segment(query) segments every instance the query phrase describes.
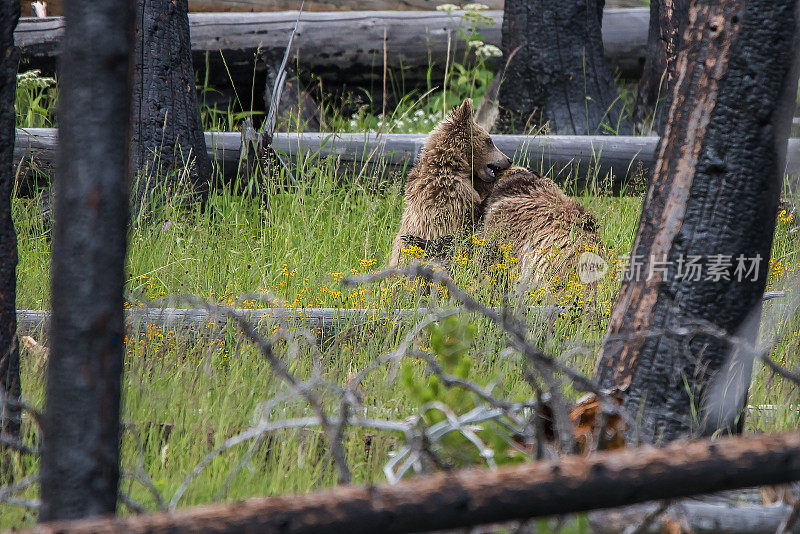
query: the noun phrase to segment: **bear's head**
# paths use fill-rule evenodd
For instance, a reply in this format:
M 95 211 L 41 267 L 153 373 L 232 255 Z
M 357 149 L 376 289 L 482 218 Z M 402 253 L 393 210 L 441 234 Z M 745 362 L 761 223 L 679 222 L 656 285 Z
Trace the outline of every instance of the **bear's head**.
M 491 190 L 493 183 L 500 172 L 510 167 L 512 161 L 497 148 L 488 133 L 474 122 L 474 113 L 472 100 L 468 98 L 454 110 L 449 118 L 441 122 L 431 133 L 422 152 L 420 160 L 424 165 L 449 169 L 469 179 L 481 198 L 485 198 Z

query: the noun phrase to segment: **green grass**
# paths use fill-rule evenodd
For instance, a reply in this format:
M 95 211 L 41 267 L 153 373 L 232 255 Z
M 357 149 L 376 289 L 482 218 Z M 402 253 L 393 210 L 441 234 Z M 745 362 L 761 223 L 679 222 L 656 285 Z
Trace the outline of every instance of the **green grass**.
M 371 172 L 336 174 L 334 161 L 318 160 L 304 167 L 299 187 L 270 187 L 261 195 L 243 196 L 223 187 L 213 193 L 206 207 L 156 205 L 151 218 L 130 225 L 126 291 L 128 306 L 190 305 L 186 295 L 233 306 L 352 307 L 392 308 L 420 304 L 419 288 L 409 283 L 378 284 L 349 289 L 339 283 L 343 276 L 374 271 L 386 263 L 402 210 L 402 191 L 399 183 L 378 187 Z M 194 336 L 155 329 L 127 340 L 122 415 L 127 424 L 122 441 L 123 490 L 151 511 L 157 506 L 150 492 L 129 474 L 144 472 L 168 500 L 186 476 L 212 449 L 261 418 L 276 419 L 308 416 L 307 403 L 293 396 L 286 398 L 287 389 L 252 345 L 230 330 L 222 337 L 203 334 Z M 246 443 L 220 454 L 190 486 L 179 506 L 312 490 L 336 484 L 336 473 L 322 435 L 315 429 L 276 431 L 259 444 Z M 342 337 L 315 350 L 302 342 L 297 349 L 278 341 L 281 356 L 296 376 L 309 379 L 314 361 L 320 362 L 322 379 L 343 386 L 351 372 L 363 370 L 383 354 L 395 348 L 408 326 L 377 323 L 365 331 Z M 355 116 L 341 117 L 334 102 L 327 104 L 327 126 L 339 130 L 381 129 L 385 131 L 428 132 L 443 104 L 450 105 L 469 95 L 479 98 L 490 73 L 478 72 L 444 92 L 438 90 L 399 98 L 400 104 L 387 112 L 386 124 L 380 126 L 375 102 L 357 109 Z M 19 236 L 18 309 L 49 309 L 50 234 L 39 219 L 36 199 L 19 197 L 13 199 L 13 215 Z M 470 317 L 476 333 L 464 354 L 470 361 L 468 377 L 482 385 L 492 384 L 495 395 L 520 401 L 535 395 L 523 376 L 519 355 L 508 352 L 503 335 L 481 318 Z M 371 373 L 363 383 L 364 416 L 399 420 L 420 412 L 422 392 L 407 384 L 428 384 L 423 361 L 411 359 L 398 380 L 388 381 L 385 366 Z M 617 284 L 609 281 L 600 287 L 596 310 L 565 312 L 541 343 L 549 354 L 558 355 L 579 341 L 589 342 L 591 356 L 574 357 L 567 363 L 590 375 Z M 641 207 L 641 184 L 624 197 L 603 196 L 598 185 L 577 191 L 577 176 L 570 176 L 566 187 L 599 218 L 604 242 L 618 255 L 629 253 Z M 396 433 L 351 427 L 346 433 L 345 450 L 355 483 L 385 482 L 383 467 L 404 440 Z M 749 431 L 772 431 L 798 427 L 797 389 L 756 366 L 750 404 L 776 404 L 776 409 L 747 418 Z M 56 87 L 30 81 L 18 98 L 18 124 L 29 126 L 53 126 L 52 104 L 57 100 Z M 785 214 L 779 220 L 773 256 L 781 263 L 774 266 L 769 287 L 778 289 L 790 270 L 799 266 L 797 234 L 789 232 L 796 222 Z M 453 273 L 454 279 L 485 302 L 498 304 L 497 276 L 469 260 Z M 36 406 L 43 406 L 45 386 L 41 358 L 31 350 L 22 349 L 24 399 Z M 785 325 L 773 357 L 791 368 L 798 365 L 798 327 Z M 234 130 L 243 116 L 235 105 L 227 110 L 204 109 L 204 119 L 209 129 Z M 37 472 L 37 460 L 11 454 L 0 476 L 0 484 Z M 0 529 L 32 525 L 36 516 L 17 507 L 0 504 Z M 538 303 L 572 304 L 578 296 L 568 289 L 539 296 Z M 432 350 L 428 332 L 415 345 L 421 350 Z M 585 532 L 587 527 L 579 521 L 561 532 Z M 322 394 L 325 408 L 336 409 L 334 397 Z M 455 409 L 466 410 L 475 401 L 461 398 Z M 27 441 L 33 442 L 35 431 L 26 420 Z M 767 311 L 781 305 L 779 300 L 766 304 Z M 34 487 L 20 497 L 36 498 Z M 475 457 L 459 461 L 480 464 Z M 602 181 L 590 175 L 590 185 Z M 567 395 L 578 396 L 567 386 Z
M 369 176 L 362 181 L 334 176 L 332 162 L 321 162 L 307 170 L 301 188 L 275 188 L 262 200 L 221 191 L 213 194 L 206 208 L 158 208 L 151 220 L 132 226 L 127 268 L 129 276 L 126 289 L 130 306 L 186 303 L 180 297 L 191 294 L 222 304 L 255 306 L 254 292 L 269 291 L 284 305 L 346 307 L 412 305 L 418 293 L 387 297 L 380 285 L 353 291 L 339 286 L 342 275 L 372 271 L 385 263 L 402 208 L 402 194 L 397 185 L 376 191 Z M 166 497 L 171 496 L 183 478 L 214 446 L 257 421 L 269 401 L 287 390 L 254 348 L 230 331 L 224 339 L 196 338 L 156 330 L 127 342 L 123 418 L 130 423 L 123 437 L 123 469 L 130 474 L 142 468 Z M 191 486 L 181 501 L 181 506 L 250 496 L 302 492 L 335 484 L 336 478 L 324 441 L 317 430 L 278 430 L 249 453 L 248 443 L 221 454 Z M 19 234 L 20 255 L 18 309 L 48 309 L 49 236 L 37 218 L 35 200 L 15 198 L 12 209 Z M 495 383 L 495 394 L 520 401 L 532 396 L 530 386 L 521 378 L 519 357 L 502 353 L 506 345 L 498 330 L 473 317 L 478 333 L 468 354 L 473 362 L 469 377 L 482 384 Z M 394 348 L 405 327 L 377 326 L 365 333 L 354 335 L 322 348 L 323 378 L 333 384 L 344 384 L 350 372 L 364 369 L 380 355 Z M 641 204 L 640 197 L 613 198 L 586 193 L 578 198 L 600 218 L 604 241 L 620 255 L 629 252 Z M 354 429 L 347 432 L 346 450 L 356 483 L 383 482 L 382 467 L 402 439 L 390 432 Z M 798 415 L 785 399 L 797 397 L 794 389 L 757 368 L 750 403 L 779 405 L 779 409 L 748 421 L 752 430 L 774 430 L 797 427 Z M 366 413 L 373 417 L 399 419 L 416 413 L 419 401 L 401 382 L 387 383 L 385 368 L 372 373 L 364 383 Z M 616 284 L 610 284 L 602 293 L 597 314 L 565 315 L 543 345 L 550 354 L 558 354 L 577 340 L 600 341 Z M 39 358 L 23 349 L 23 387 L 26 400 L 41 407 L 44 385 Z M 775 253 L 785 265 L 797 265 L 795 234 L 787 233 L 793 222 L 784 216 L 779 223 Z M 495 298 L 489 279 L 481 279 L 474 261 L 455 274 L 456 280 L 486 298 Z M 308 416 L 307 404 L 295 398 L 273 404 L 269 418 Z M 17 508 L 0 505 L 0 528 L 29 525 L 35 518 Z M 313 351 L 304 346 L 290 360 L 284 346 L 283 355 L 297 376 L 309 378 Z M 122 489 L 151 510 L 156 502 L 142 484 L 126 477 Z M 777 358 L 790 366 L 796 364 L 797 333 L 784 340 Z M 22 457 L 12 460 L 15 478 L 37 471 L 36 461 Z M 593 358 L 579 358 L 570 363 L 591 374 Z M 424 367 L 418 360 L 411 371 L 423 383 Z M 231 480 L 226 479 L 240 460 L 247 465 Z M 169 440 L 162 439 L 165 422 L 173 426 Z M 371 444 L 368 455 L 364 448 L 368 433 Z M 425 347 L 427 336 L 422 335 L 419 346 Z M 777 270 L 772 283 L 782 280 Z
M 192 294 L 221 304 L 259 306 L 253 294 L 268 290 L 283 305 L 302 307 L 325 306 L 336 307 L 409 306 L 419 302 L 415 287 L 388 294 L 379 284 L 349 291 L 338 283 L 342 276 L 373 271 L 385 264 L 402 210 L 402 194 L 398 184 L 376 190 L 371 175 L 360 180 L 334 175 L 332 162 L 321 162 L 306 171 L 301 188 L 275 188 L 264 198 L 242 197 L 223 190 L 213 194 L 206 209 L 158 207 L 151 220 L 132 225 L 129 236 L 127 295 L 130 306 L 169 304 L 187 305 L 180 297 Z M 125 373 L 123 419 L 131 423 L 123 438 L 123 470 L 135 473 L 139 462 L 160 490 L 169 497 L 194 465 L 214 446 L 255 421 L 265 402 L 287 390 L 255 350 L 230 332 L 224 340 L 196 339 L 155 330 L 142 338 L 128 339 Z M 220 455 L 192 485 L 180 505 L 309 490 L 336 483 L 323 440 L 316 430 L 276 432 L 264 442 L 225 492 L 220 492 L 227 476 L 248 450 L 247 444 Z M 36 199 L 14 198 L 13 213 L 19 236 L 18 309 L 48 309 L 50 237 L 38 217 Z M 479 333 L 470 352 L 476 360 L 469 377 L 483 384 L 496 381 L 496 394 L 519 400 L 531 397 L 530 387 L 521 379 L 519 358 L 501 354 L 506 345 L 498 331 L 476 317 Z M 344 384 L 350 372 L 363 369 L 378 356 L 394 348 L 405 327 L 377 326 L 362 334 L 348 337 L 322 349 L 323 377 L 332 383 Z M 402 440 L 392 433 L 354 429 L 348 432 L 347 451 L 356 483 L 384 482 L 382 467 Z M 420 405 L 400 382 L 387 384 L 385 368 L 372 373 L 364 383 L 364 403 L 371 417 L 399 419 L 414 414 Z M 616 199 L 586 195 L 580 198 L 602 218 L 605 239 L 619 250 L 629 249 L 640 202 L 636 197 Z M 37 355 L 23 349 L 23 386 L 25 398 L 36 406 L 43 406 L 44 378 Z M 480 294 L 496 298 L 489 280 L 473 280 L 478 268 L 472 262 L 455 275 L 458 280 Z M 35 518 L 17 508 L 0 505 L 0 528 L 29 524 Z M 547 345 L 554 352 L 584 327 L 569 317 L 559 326 L 557 340 Z M 296 399 L 276 405 L 274 418 L 308 415 L 306 404 Z M 127 478 L 122 487 L 151 510 L 156 503 L 140 483 Z M 293 372 L 308 378 L 312 351 L 305 346 L 291 362 Z M 37 471 L 36 461 L 22 457 L 13 461 L 15 478 Z M 175 426 L 166 444 L 161 438 L 163 422 Z M 413 373 L 424 383 L 423 364 L 415 362 Z M 596 329 L 579 337 L 597 341 L 601 330 Z M 364 435 L 373 435 L 369 455 L 365 452 Z M 583 370 L 589 373 L 591 362 L 582 361 Z

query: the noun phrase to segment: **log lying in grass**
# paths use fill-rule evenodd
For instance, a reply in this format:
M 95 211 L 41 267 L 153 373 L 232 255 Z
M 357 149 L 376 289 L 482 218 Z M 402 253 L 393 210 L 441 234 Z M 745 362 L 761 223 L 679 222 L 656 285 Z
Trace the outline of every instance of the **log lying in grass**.
M 497 146 L 519 164 L 553 171 L 552 177 L 563 179 L 571 173 L 580 180 L 585 180 L 594 168 L 598 177 L 602 181 L 610 172 L 621 181 L 628 175 L 638 173 L 648 174 L 654 163 L 654 155 L 658 138 L 635 136 L 533 136 L 495 135 L 494 139 Z M 313 133 L 277 133 L 275 139 L 275 147 L 289 163 L 330 156 L 344 164 L 378 166 L 401 174 L 409 168 L 422 146 L 426 136 L 419 134 L 386 134 L 380 135 L 359 133 L 345 134 Z M 34 165 L 48 167 L 54 162 L 57 129 L 35 129 L 17 130 L 14 158 L 15 164 L 33 159 Z M 206 132 L 207 149 L 228 181 L 237 178 L 242 136 L 238 133 L 212 133 Z M 800 173 L 800 139 L 790 139 L 788 147 L 787 172 L 791 174 Z
M 729 504 L 716 504 L 700 502 L 681 502 L 670 507 L 652 521 L 648 527 L 643 530 L 641 534 L 659 534 L 665 532 L 672 532 L 670 525 L 682 524 L 689 527 L 688 531 L 697 534 L 773 534 L 792 510 L 792 506 L 784 503 L 777 503 L 773 505 L 749 505 L 736 506 Z M 614 534 L 622 532 L 632 525 L 642 524 L 643 518 L 658 511 L 658 505 L 648 504 L 607 511 L 590 513 L 589 520 L 594 534 Z M 798 532 L 800 529 L 794 528 L 789 532 Z
M 354 9 L 389 10 L 421 10 L 432 9 L 440 3 L 429 0 L 371 0 L 367 2 L 360 0 L 307 0 L 303 9 L 308 12 L 321 11 L 349 11 Z M 297 9 L 299 3 L 295 0 L 188 0 L 189 12 L 252 12 L 279 11 Z M 47 12 L 52 15 L 62 15 L 62 0 L 47 0 Z M 622 7 L 641 6 L 641 0 L 610 0 L 609 4 L 618 4 Z M 503 10 L 503 0 L 482 0 L 481 2 L 493 10 Z M 32 16 L 29 0 L 21 0 L 23 16 Z
M 384 31 L 386 36 L 387 64 L 396 79 L 404 78 L 408 82 L 425 82 L 429 63 L 437 67 L 436 76 L 444 71 L 450 35 L 450 58 L 462 58 L 464 46 L 456 31 L 462 26 L 460 11 L 451 15 L 435 11 L 351 11 L 353 12 L 303 13 L 294 40 L 294 48 L 301 68 L 322 76 L 326 84 L 361 85 L 381 80 L 383 73 Z M 222 64 L 218 53 L 210 54 L 212 72 L 223 75 L 219 82 L 224 82 L 229 69 L 237 85 L 251 89 L 254 71 L 254 54 L 259 50 L 269 62 L 282 57 L 297 17 L 297 11 L 266 13 L 190 13 L 191 37 L 195 66 L 199 71 L 205 68 L 205 52 L 223 52 L 226 65 Z M 646 9 L 607 9 L 603 21 L 604 51 L 611 62 L 627 77 L 639 76 L 644 62 L 650 12 Z M 59 17 L 22 19 L 15 33 L 16 44 L 21 48 L 23 68 L 41 68 L 52 71 L 63 33 L 63 20 Z M 486 11 L 496 22 L 480 31 L 488 43 L 500 46 L 503 11 Z
M 360 0 L 310 0 L 305 2 L 304 11 L 345 11 L 368 8 L 374 10 L 421 10 L 430 9 L 443 2 L 433 2 L 429 0 L 371 0 L 367 2 Z M 190 12 L 255 12 L 288 10 L 297 8 L 298 4 L 297 0 L 188 0 Z M 605 3 L 610 7 L 638 7 L 642 6 L 642 0 L 609 0 Z M 52 15 L 62 15 L 62 0 L 48 0 L 47 5 L 48 12 Z M 503 10 L 503 0 L 480 0 L 483 4 L 494 10 Z M 30 1 L 26 0 L 21 0 L 23 16 L 31 16 Z
M 316 334 L 319 341 L 357 327 L 365 327 L 371 324 L 381 325 L 413 318 L 417 310 L 397 310 L 393 312 L 370 310 L 319 308 L 301 310 L 296 309 L 265 308 L 261 309 L 243 309 L 237 310 L 249 320 L 257 323 L 261 326 L 268 326 L 285 323 L 293 327 L 303 326 Z M 192 334 L 205 331 L 215 334 L 227 325 L 227 319 L 219 314 L 213 314 L 204 309 L 160 308 L 135 308 L 126 310 L 126 324 L 129 333 L 145 333 L 149 330 L 157 329 L 161 332 L 171 332 L 181 334 Z M 50 312 L 35 310 L 17 310 L 18 328 L 21 334 L 34 333 L 44 331 L 49 327 Z M 419 317 L 424 316 L 425 310 L 420 310 Z
M 282 324 L 292 327 L 301 327 L 311 330 L 316 336 L 318 342 L 328 342 L 340 335 L 355 334 L 371 327 L 389 326 L 401 323 L 409 324 L 424 317 L 430 310 L 422 308 L 389 310 L 320 308 L 297 309 L 277 308 L 237 309 L 245 317 L 263 327 Z M 205 331 L 215 335 L 228 324 L 227 318 L 204 309 L 166 308 L 133 308 L 126 310 L 126 325 L 129 333 L 146 333 L 154 328 L 162 332 L 196 334 Z M 37 335 L 49 328 L 49 312 L 36 310 L 18 310 L 17 315 L 19 335 Z M 562 309 L 554 306 L 538 306 L 529 308 L 529 313 L 535 321 L 553 322 Z
M 766 484 L 785 483 L 800 479 L 800 433 L 778 435 L 766 435 L 672 444 L 662 449 L 646 447 L 598 454 L 589 458 L 571 456 L 549 461 L 502 468 L 495 471 L 472 469 L 415 478 L 392 486 L 344 487 L 298 496 L 259 498 L 228 505 L 210 505 L 173 512 L 122 518 L 107 518 L 39 525 L 36 532 L 226 532 L 247 531 L 292 533 L 375 532 L 390 533 L 444 530 L 521 519 L 558 515 L 663 499 L 670 499 Z

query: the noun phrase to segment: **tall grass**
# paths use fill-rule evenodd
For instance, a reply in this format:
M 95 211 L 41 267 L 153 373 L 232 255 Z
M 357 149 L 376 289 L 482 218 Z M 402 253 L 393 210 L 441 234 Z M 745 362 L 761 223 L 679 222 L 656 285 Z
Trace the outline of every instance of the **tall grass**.
M 447 294 L 421 294 L 418 285 L 405 281 L 347 289 L 339 283 L 344 276 L 374 271 L 385 264 L 402 210 L 402 183 L 376 187 L 379 178 L 368 172 L 343 172 L 331 158 L 307 161 L 295 186 L 279 181 L 264 185 L 257 195 L 241 195 L 233 184 L 216 189 L 205 206 L 165 202 L 151 204 L 151 216 L 133 222 L 129 231 L 126 294 L 128 306 L 187 305 L 188 294 L 225 305 L 244 307 L 266 306 L 260 297 L 269 293 L 268 304 L 292 307 L 404 307 L 435 300 L 448 307 Z M 221 334 L 202 331 L 196 334 L 153 328 L 127 339 L 123 393 L 122 490 L 150 511 L 158 504 L 141 480 L 150 478 L 157 490 L 170 497 L 197 463 L 236 432 L 264 418 L 279 419 L 309 415 L 307 405 L 291 395 L 257 350 L 230 328 Z M 276 431 L 260 441 L 235 447 L 217 456 L 190 486 L 179 506 L 311 490 L 335 484 L 337 476 L 324 440 L 318 429 Z M 321 362 L 324 380 L 343 385 L 352 373 L 363 369 L 395 346 L 408 325 L 379 323 L 316 347 L 279 343 L 280 355 L 298 378 L 309 378 L 314 361 Z M 595 304 L 580 303 L 581 288 L 568 285 L 533 296 L 527 303 L 561 304 L 567 308 L 540 343 L 554 357 L 580 343 L 589 349 L 565 362 L 590 375 L 618 283 L 609 279 L 601 284 Z M 340 116 L 332 103 L 325 119 L 330 129 L 427 132 L 439 116 L 441 106 L 454 104 L 467 94 L 479 98 L 492 74 L 489 70 L 462 84 L 451 79 L 446 93 L 432 83 L 427 93 L 402 96 L 386 118 L 377 116 L 371 104 L 353 115 Z M 40 217 L 38 198 L 16 197 L 11 205 L 19 237 L 18 309 L 49 309 L 50 230 Z M 471 317 L 477 335 L 467 351 L 473 363 L 468 377 L 502 397 L 518 401 L 533 396 L 518 355 L 507 349 L 503 335 L 485 321 Z M 567 189 L 597 216 L 612 256 L 629 254 L 641 207 L 641 186 L 622 197 L 604 196 L 603 176 L 567 177 L 567 182 L 589 185 Z M 761 407 L 748 420 L 748 430 L 768 431 L 795 428 L 800 417 L 796 388 L 756 366 L 749 403 Z M 392 432 L 352 428 L 346 433 L 345 452 L 356 483 L 384 482 L 383 466 L 402 440 Z M 419 398 L 402 380 L 389 381 L 384 367 L 363 382 L 363 416 L 398 419 L 419 413 Z M 474 240 L 481 246 L 479 233 L 457 249 L 453 278 L 486 303 L 498 304 L 503 297 L 498 285 L 514 264 L 509 257 L 488 268 L 475 260 Z M 800 266 L 795 215 L 785 211 L 779 217 L 768 287 L 778 289 L 789 274 Z M 23 88 L 17 99 L 19 126 L 54 125 L 55 86 Z M 44 362 L 41 353 L 24 347 L 22 355 L 23 397 L 34 406 L 44 406 Z M 204 106 L 205 126 L 210 129 L 235 129 L 246 113 L 238 103 L 225 110 Z M 0 475 L 0 485 L 37 472 L 38 461 L 25 455 L 6 455 Z M 799 323 L 787 328 L 772 357 L 789 367 L 798 365 Z M 32 525 L 36 513 L 0 503 L 0 529 Z M 411 359 L 412 381 L 426 383 L 425 365 Z M 25 419 L 26 442 L 39 440 L 33 423 Z M 417 348 L 430 351 L 428 333 L 418 337 Z M 585 523 L 579 521 L 568 528 L 585 532 Z M 21 496 L 36 498 L 35 486 Z M 322 395 L 327 407 L 335 400 Z

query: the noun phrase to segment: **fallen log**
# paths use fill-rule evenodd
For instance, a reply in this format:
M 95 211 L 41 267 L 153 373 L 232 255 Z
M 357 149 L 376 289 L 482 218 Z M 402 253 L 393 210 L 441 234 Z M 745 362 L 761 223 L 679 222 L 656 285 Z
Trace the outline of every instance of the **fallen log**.
M 302 13 L 294 41 L 294 55 L 299 58 L 299 68 L 320 75 L 326 84 L 355 86 L 380 81 L 383 75 L 384 35 L 386 39 L 387 65 L 397 79 L 404 79 L 408 85 L 426 81 L 428 63 L 433 63 L 435 76 L 442 74 L 449 49 L 451 58 L 461 58 L 464 51 L 464 43 L 456 33 L 463 24 L 460 11 L 451 15 L 435 11 L 353 11 L 349 12 Z M 267 62 L 281 59 L 297 18 L 297 11 L 267 13 L 194 13 L 189 15 L 195 69 L 205 71 L 205 52 L 213 52 L 209 57 L 213 83 L 217 88 L 226 87 L 228 70 L 236 85 L 245 89 L 249 97 L 256 66 L 259 80 L 265 75 L 263 61 L 254 66 L 254 54 L 259 53 Z M 602 30 L 605 54 L 625 77 L 639 77 L 644 62 L 650 12 L 646 9 L 609 9 L 605 11 Z M 16 45 L 21 49 L 21 68 L 39 68 L 52 73 L 63 35 L 64 22 L 61 17 L 23 18 L 15 32 Z M 487 43 L 501 46 L 502 11 L 485 11 L 496 22 L 480 30 Z M 225 59 L 225 65 L 217 52 L 221 52 Z
M 367 3 L 362 0 L 310 0 L 305 2 L 304 11 L 347 11 L 355 9 L 388 10 L 419 10 L 432 9 L 437 3 L 426 0 L 371 0 Z M 188 0 L 190 12 L 251 12 L 278 11 L 296 9 L 298 5 L 297 0 Z M 638 7 L 642 6 L 642 0 L 607 0 L 606 5 L 610 7 Z M 48 0 L 47 4 L 49 12 L 53 15 L 62 15 L 62 0 Z M 494 10 L 503 10 L 503 0 L 480 0 L 483 4 Z M 26 0 L 21 0 L 23 16 L 32 16 L 30 1 Z
M 209 505 L 172 512 L 123 518 L 111 517 L 38 525 L 34 532 L 51 533 L 125 532 L 130 533 L 183 532 L 234 532 L 247 531 L 291 533 L 391 533 L 433 531 L 615 507 L 649 501 L 684 497 L 760 485 L 786 483 L 800 479 L 800 433 L 765 435 L 671 444 L 663 449 L 647 447 L 597 454 L 589 458 L 570 456 L 551 461 L 501 468 L 495 471 L 472 469 L 415 478 L 395 485 L 342 487 L 303 495 L 254 499 L 227 505 Z
M 663 513 L 658 515 L 641 533 L 646 534 L 658 534 L 671 531 L 668 526 L 678 524 L 688 527 L 688 532 L 695 534 L 774 534 L 783 521 L 792 512 L 792 506 L 784 503 L 778 503 L 771 505 L 748 505 L 719 504 L 699 502 L 680 502 L 667 508 Z M 658 505 L 648 504 L 607 511 L 594 512 L 588 515 L 593 534 L 618 534 L 630 526 L 640 524 L 645 517 L 657 511 Z M 796 525 L 790 532 L 795 533 L 800 532 L 800 528 Z
M 314 308 L 303 309 L 285 308 L 261 308 L 257 309 L 241 309 L 235 310 L 262 329 L 281 323 L 293 328 L 303 327 L 314 333 L 319 343 L 328 342 L 339 336 L 356 334 L 367 328 L 411 323 L 422 318 L 430 311 L 426 308 L 385 310 L 368 309 Z M 143 334 L 156 329 L 163 333 L 195 335 L 204 331 L 214 336 L 228 324 L 229 318 L 218 313 L 212 313 L 205 309 L 189 308 L 131 308 L 125 310 L 126 331 L 130 334 Z M 17 310 L 18 335 L 39 335 L 49 330 L 50 312 L 39 310 Z M 528 309 L 529 316 L 536 321 L 553 322 L 562 308 L 554 306 L 536 306 Z
M 355 9 L 386 10 L 420 10 L 433 9 L 437 3 L 426 0 L 370 0 L 366 2 L 362 0 L 306 0 L 303 10 L 307 12 L 324 11 L 350 11 Z M 188 0 L 189 12 L 270 12 L 297 9 L 299 3 L 295 0 Z M 47 11 L 52 15 L 62 15 L 62 0 L 47 0 Z M 641 0 L 610 0 L 608 4 L 615 4 L 615 7 L 641 7 Z M 494 10 L 503 10 L 503 0 L 481 0 L 483 4 Z M 29 0 L 21 0 L 23 16 L 33 16 Z
M 621 182 L 628 176 L 637 173 L 648 175 L 654 163 L 658 137 L 628 136 L 548 136 L 496 135 L 492 138 L 500 150 L 512 157 L 516 163 L 551 173 L 552 177 L 563 181 L 571 177 L 581 182 L 595 175 L 601 180 L 612 174 Z M 426 138 L 425 134 L 369 134 L 361 133 L 335 134 L 334 133 L 276 133 L 274 143 L 275 149 L 286 156 L 286 160 L 291 163 L 329 157 L 357 167 L 367 165 L 383 175 L 404 173 L 414 161 Z M 54 163 L 57 130 L 45 128 L 17 129 L 13 164 L 30 163 L 37 168 L 47 168 Z M 238 172 L 241 148 L 241 135 L 237 133 L 205 132 L 207 149 L 217 167 L 227 180 L 236 180 Z M 800 139 L 789 139 L 786 172 L 790 174 L 800 174 Z

